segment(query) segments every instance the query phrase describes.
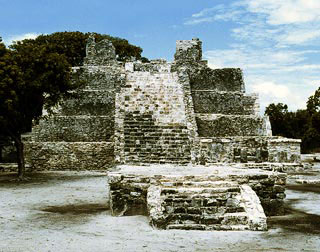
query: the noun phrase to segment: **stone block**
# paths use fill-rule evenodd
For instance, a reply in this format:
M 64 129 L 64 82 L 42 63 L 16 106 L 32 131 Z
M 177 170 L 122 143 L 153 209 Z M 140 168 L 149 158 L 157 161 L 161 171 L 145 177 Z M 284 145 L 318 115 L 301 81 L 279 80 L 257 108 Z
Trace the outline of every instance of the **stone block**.
M 37 171 L 46 170 L 107 170 L 114 166 L 114 148 L 112 142 L 41 142 L 24 142 L 26 163 L 31 164 L 32 169 Z
M 241 136 L 259 136 L 263 135 L 262 127 L 263 125 L 263 119 L 257 116 L 250 116 L 228 115 L 202 114 L 196 114 L 196 120 L 198 128 L 198 132 L 200 137 L 218 137 Z
M 242 92 L 233 92 L 204 90 L 194 90 L 192 93 L 194 108 L 195 113 L 215 114 L 238 115 L 255 115 L 260 112 L 256 110 L 258 109 L 257 104 L 258 95 L 246 95 Z

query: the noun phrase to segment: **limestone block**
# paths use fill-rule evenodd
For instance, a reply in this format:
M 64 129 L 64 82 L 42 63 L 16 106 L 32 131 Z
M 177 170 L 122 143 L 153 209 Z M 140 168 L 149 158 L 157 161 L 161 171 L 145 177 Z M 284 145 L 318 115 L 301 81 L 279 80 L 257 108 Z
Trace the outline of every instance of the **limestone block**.
M 200 137 L 215 137 L 238 136 L 261 136 L 263 133 L 262 129 L 263 121 L 262 117 L 256 116 L 249 116 L 231 115 L 209 114 L 196 114 L 196 119 L 198 128 L 198 132 Z
M 95 90 L 99 89 L 104 90 L 114 90 L 119 88 L 124 85 L 125 81 L 125 72 L 124 67 L 120 65 L 102 66 L 94 66 L 88 65 L 90 66 L 76 67 L 72 67 L 72 81 L 77 85 L 81 85 L 82 88 Z
M 64 142 L 24 142 L 26 163 L 30 165 L 33 170 L 106 170 L 112 168 L 114 164 L 113 142 L 70 142 L 72 143 Z
M 202 43 L 198 38 L 194 38 L 191 40 L 178 40 L 176 43 L 176 51 L 175 56 L 174 54 L 175 61 L 200 61 L 202 58 Z
M 260 200 L 256 194 L 249 185 L 243 185 L 240 187 L 241 191 L 241 195 L 243 199 L 243 204 L 249 219 L 249 225 L 251 230 L 255 230 L 266 231 L 267 229 L 267 219 L 261 204 Z
M 89 115 L 87 116 L 114 116 L 115 106 L 115 90 L 92 90 L 80 89 L 70 93 L 71 97 L 62 101 L 60 104 L 60 109 L 56 112 L 60 115 L 65 116 Z
M 194 109 L 196 113 L 218 114 L 239 115 L 253 115 L 257 114 L 257 110 L 256 103 L 258 98 L 257 95 L 244 95 L 243 92 L 233 92 L 204 90 L 193 90 L 192 95 L 194 105 Z
M 116 54 L 115 49 L 111 41 L 107 39 L 105 39 L 97 43 L 96 44 L 95 40 L 93 33 L 88 39 L 86 47 L 86 56 L 84 59 L 84 65 L 102 65 L 106 64 L 111 61 L 115 61 L 116 59 Z
M 200 67 L 193 69 L 189 70 L 190 72 L 190 83 L 192 91 L 199 90 L 214 90 L 219 91 L 240 92 L 244 92 L 244 83 L 243 79 L 242 70 L 238 68 L 230 68 L 216 69 L 212 69 L 208 67 Z
M 87 142 L 91 142 L 106 141 L 111 139 L 114 134 L 114 116 L 55 116 L 45 120 L 41 120 L 39 125 L 33 128 L 32 137 L 33 141 L 45 141 L 49 142 L 54 141 L 79 142 L 82 141 Z
M 290 163 L 294 163 L 299 162 L 301 161 L 300 148 L 301 140 L 299 139 L 278 138 L 274 139 L 270 139 L 268 142 L 269 154 L 269 162 Z

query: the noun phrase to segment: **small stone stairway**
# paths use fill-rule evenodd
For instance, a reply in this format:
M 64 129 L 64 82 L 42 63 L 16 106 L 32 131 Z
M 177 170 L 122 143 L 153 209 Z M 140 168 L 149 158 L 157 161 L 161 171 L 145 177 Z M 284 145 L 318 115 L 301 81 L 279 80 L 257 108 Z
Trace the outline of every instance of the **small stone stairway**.
M 124 158 L 125 163 L 130 164 L 163 164 L 167 163 L 174 164 L 188 164 L 191 160 L 190 134 L 187 128 L 183 88 L 178 82 L 178 76 L 174 73 L 163 72 L 159 73 L 141 72 L 133 72 L 127 75 L 126 86 L 122 88 L 121 93 L 124 98 L 123 134 Z
M 266 218 L 259 199 L 253 190 L 248 186 L 240 186 L 237 182 L 219 181 L 195 181 L 190 180 L 180 183 L 173 183 L 167 180 L 160 185 L 149 187 L 147 199 L 151 225 L 156 227 L 165 229 L 204 230 L 267 230 Z
M 190 148 L 189 144 L 184 144 L 189 142 L 187 126 L 179 126 L 175 127 L 170 125 L 164 126 L 159 126 L 155 124 L 151 114 L 147 114 L 141 115 L 140 113 L 134 114 L 135 113 L 125 115 L 124 126 L 125 140 L 124 149 L 126 162 L 133 164 L 146 163 L 154 163 L 163 164 L 167 163 L 176 164 L 186 164 L 190 163 Z

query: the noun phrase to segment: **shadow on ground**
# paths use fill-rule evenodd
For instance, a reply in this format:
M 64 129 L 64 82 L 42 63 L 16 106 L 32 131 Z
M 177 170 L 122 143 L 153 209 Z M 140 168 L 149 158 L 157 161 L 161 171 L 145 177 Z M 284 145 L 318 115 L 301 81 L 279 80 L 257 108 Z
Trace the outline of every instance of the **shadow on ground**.
M 48 206 L 43 208 L 37 209 L 37 213 L 32 216 L 31 220 L 42 227 L 56 229 L 54 228 L 69 227 L 84 224 L 96 217 L 94 216 L 101 214 L 110 215 L 109 208 L 108 204 L 101 204 L 85 203 L 83 204 L 73 204 L 54 206 Z
M 50 186 L 51 184 L 55 184 L 64 182 L 68 181 L 72 182 L 73 181 L 86 180 L 89 178 L 103 177 L 107 175 L 104 173 L 89 173 L 91 174 L 85 173 L 78 173 L 74 172 L 71 174 L 66 175 L 62 172 L 34 172 L 26 173 L 24 180 L 19 180 L 16 173 L 11 172 L 9 173 L 0 173 L 0 188 L 8 188 L 21 186 L 28 185 L 33 185 L 31 186 L 39 185 Z
M 320 215 L 307 213 L 302 210 L 295 209 L 293 206 L 295 202 L 296 203 L 305 200 L 302 198 L 298 199 L 289 199 L 285 201 L 285 216 L 275 216 L 268 218 L 268 228 L 281 228 L 293 232 L 297 232 L 305 234 L 320 234 Z M 310 192 L 320 194 L 320 185 L 302 184 L 294 184 L 292 185 L 287 185 L 287 189 L 298 191 L 304 193 L 308 193 Z
M 311 192 L 320 194 L 320 184 L 295 184 L 293 185 L 287 185 L 286 188 L 287 189 L 293 190 L 301 192 Z
M 40 209 L 41 211 L 50 213 L 67 214 L 71 214 L 75 215 L 82 214 L 94 214 L 103 212 L 109 210 L 109 206 L 105 204 L 92 204 L 88 203 L 86 204 L 73 204 L 58 206 L 50 206 Z

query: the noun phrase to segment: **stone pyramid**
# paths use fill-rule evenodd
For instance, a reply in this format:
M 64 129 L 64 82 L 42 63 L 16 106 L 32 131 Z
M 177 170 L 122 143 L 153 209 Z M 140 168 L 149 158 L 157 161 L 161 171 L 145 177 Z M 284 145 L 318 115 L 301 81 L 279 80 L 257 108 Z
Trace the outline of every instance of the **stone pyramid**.
M 83 66 L 72 68 L 73 76 L 72 80 L 81 86 L 76 90 L 71 92 L 72 97 L 60 103 L 55 115 L 45 120 L 41 120 L 25 138 L 26 159 L 33 169 L 38 170 L 48 169 L 57 170 L 103 170 L 107 171 L 116 166 L 116 171 L 109 172 L 109 178 L 111 209 L 114 215 L 123 215 L 135 213 L 148 213 L 152 224 L 157 227 L 167 228 L 213 230 L 266 230 L 266 215 L 282 214 L 286 177 L 285 173 L 273 172 L 300 166 L 300 140 L 272 136 L 270 125 L 268 118 L 260 116 L 258 98 L 257 94 L 246 94 L 242 71 L 237 68 L 211 69 L 202 58 L 202 42 L 198 39 L 177 41 L 175 61 L 155 60 L 145 63 L 138 61 L 118 62 L 113 44 L 107 40 L 96 43 L 92 36 L 87 43 L 87 54 Z

